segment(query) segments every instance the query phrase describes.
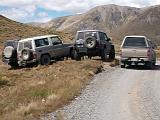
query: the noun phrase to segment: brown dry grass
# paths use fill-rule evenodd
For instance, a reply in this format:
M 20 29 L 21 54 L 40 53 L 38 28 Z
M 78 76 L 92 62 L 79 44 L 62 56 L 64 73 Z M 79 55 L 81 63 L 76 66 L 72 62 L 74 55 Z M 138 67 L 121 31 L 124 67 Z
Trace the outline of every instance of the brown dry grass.
M 68 60 L 66 61 L 62 61 L 58 62 L 46 67 L 45 66 L 41 66 L 30 68 L 25 68 L 13 70 L 9 70 L 9 67 L 5 65 L 0 61 L 0 119 L 7 120 L 28 120 L 38 118 L 43 114 L 54 111 L 56 109 L 66 104 L 76 96 L 80 93 L 81 89 L 87 84 L 88 84 L 92 76 L 96 73 L 101 70 L 101 61 L 91 60 L 86 60 L 77 62 L 77 61 Z M 2 44 L 5 40 L 10 39 L 16 39 L 23 38 L 40 35 L 53 34 L 57 34 L 61 36 L 65 40 L 63 41 L 71 42 L 72 37 L 69 33 L 56 32 L 52 30 L 49 30 L 36 27 L 28 26 L 24 24 L 15 22 L 4 17 L 0 15 L 0 53 L 2 50 Z
M 8 70 L 9 68 L 1 63 L 0 64 L 0 118 L 8 120 L 31 119 L 36 118 L 45 113 L 51 112 L 67 103 L 79 94 L 80 90 L 87 84 L 88 84 L 90 80 L 93 75 L 93 73 L 97 73 L 97 71 L 101 70 L 101 61 L 92 60 L 76 61 L 68 60 L 66 61 L 62 61 L 58 62 L 46 67 L 44 66 L 40 66 L 32 68 L 25 68 L 14 70 Z

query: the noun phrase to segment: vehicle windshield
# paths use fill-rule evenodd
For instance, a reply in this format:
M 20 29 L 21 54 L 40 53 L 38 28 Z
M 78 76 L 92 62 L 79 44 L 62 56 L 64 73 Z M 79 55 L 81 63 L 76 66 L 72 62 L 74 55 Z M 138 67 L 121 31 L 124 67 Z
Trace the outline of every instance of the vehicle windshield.
M 146 42 L 144 37 L 127 37 L 124 42 L 123 47 L 147 47 Z

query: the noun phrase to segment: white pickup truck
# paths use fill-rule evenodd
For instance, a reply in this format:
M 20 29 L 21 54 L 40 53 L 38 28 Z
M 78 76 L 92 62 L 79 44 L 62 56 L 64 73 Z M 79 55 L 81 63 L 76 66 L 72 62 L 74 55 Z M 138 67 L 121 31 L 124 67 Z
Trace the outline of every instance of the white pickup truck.
M 132 65 L 132 64 L 136 65 L 140 64 L 140 63 L 145 65 L 151 68 L 156 64 L 156 52 L 154 51 L 155 47 L 155 46 L 147 37 L 143 36 L 126 36 L 123 41 L 121 47 L 121 51 L 120 55 L 121 59 L 120 60 L 121 68 L 125 68 L 126 65 Z

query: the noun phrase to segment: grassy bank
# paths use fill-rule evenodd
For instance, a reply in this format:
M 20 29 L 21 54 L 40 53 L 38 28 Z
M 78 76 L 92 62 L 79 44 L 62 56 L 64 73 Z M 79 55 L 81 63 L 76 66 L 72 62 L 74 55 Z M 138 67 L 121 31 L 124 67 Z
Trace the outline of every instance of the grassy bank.
M 66 61 L 61 61 L 47 67 L 41 66 L 36 67 L 32 68 L 26 68 L 14 70 L 8 70 L 9 68 L 1 63 L 0 64 L 0 118 L 10 120 L 19 120 L 28 119 L 39 118 L 39 116 L 45 113 L 51 112 L 67 103 L 71 100 L 77 95 L 78 95 L 82 88 L 87 84 L 88 84 L 92 76 L 96 73 L 101 70 L 101 61 L 93 60 L 86 60 L 77 62 L 77 61 L 68 60 Z

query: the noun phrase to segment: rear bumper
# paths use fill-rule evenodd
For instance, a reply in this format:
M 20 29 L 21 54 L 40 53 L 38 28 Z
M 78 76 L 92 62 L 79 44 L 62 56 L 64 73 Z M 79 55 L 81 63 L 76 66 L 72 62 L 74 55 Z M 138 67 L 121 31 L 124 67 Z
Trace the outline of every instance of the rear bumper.
M 38 61 L 35 59 L 28 61 L 18 61 L 19 66 L 25 66 L 29 64 L 36 63 Z
M 137 57 L 123 58 L 121 56 L 121 61 L 122 63 L 127 62 L 131 62 L 140 63 L 144 63 L 150 61 L 149 58 L 144 57 L 146 58 L 141 57 Z
M 78 53 L 80 54 L 89 55 L 94 55 L 92 56 L 96 55 L 99 55 L 101 50 L 98 48 L 89 49 L 85 47 L 77 47 L 75 48 Z
M 12 59 L 8 59 L 3 57 L 2 60 L 3 63 L 8 64 L 13 63 L 17 63 L 17 59 L 13 59 L 12 57 Z

